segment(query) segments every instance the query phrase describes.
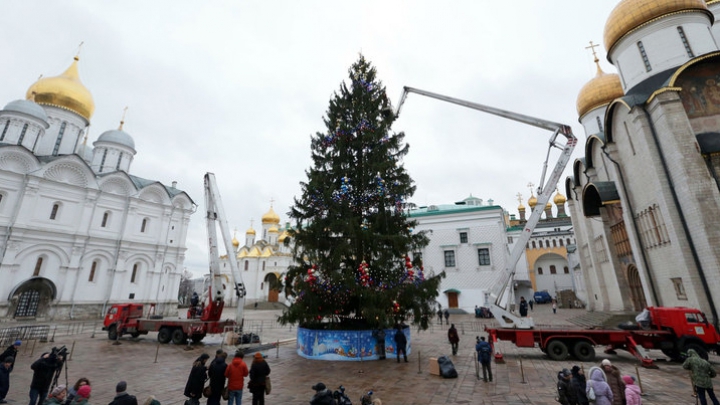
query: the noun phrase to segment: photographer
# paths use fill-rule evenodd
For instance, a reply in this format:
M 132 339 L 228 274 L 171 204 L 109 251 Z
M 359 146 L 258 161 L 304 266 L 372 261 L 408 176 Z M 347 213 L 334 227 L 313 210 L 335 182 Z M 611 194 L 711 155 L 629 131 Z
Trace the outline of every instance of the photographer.
M 38 405 L 38 398 L 41 405 L 47 396 L 54 377 L 56 372 L 59 371 L 64 363 L 64 356 L 66 353 L 66 349 L 64 346 L 60 349 L 54 348 L 51 353 L 45 353 L 30 366 L 33 371 L 33 375 L 29 394 L 30 400 L 29 405 Z

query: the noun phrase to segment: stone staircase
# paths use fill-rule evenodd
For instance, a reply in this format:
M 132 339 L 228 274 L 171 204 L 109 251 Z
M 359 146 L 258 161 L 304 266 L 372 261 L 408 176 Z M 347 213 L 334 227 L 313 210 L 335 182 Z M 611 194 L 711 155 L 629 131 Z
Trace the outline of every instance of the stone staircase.
M 634 323 L 637 313 L 633 312 L 632 313 L 618 312 L 586 312 L 581 315 L 568 319 L 569 322 L 585 328 L 606 329 L 618 329 L 618 325 L 629 321 Z
M 258 302 L 256 303 L 251 303 L 244 306 L 244 310 L 275 310 L 287 308 L 284 304 L 277 302 Z

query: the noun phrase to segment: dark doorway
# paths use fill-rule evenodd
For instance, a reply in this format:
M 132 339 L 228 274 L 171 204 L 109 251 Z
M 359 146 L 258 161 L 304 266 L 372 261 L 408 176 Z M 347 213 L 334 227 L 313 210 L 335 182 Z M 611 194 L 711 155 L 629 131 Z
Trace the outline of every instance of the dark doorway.
M 40 301 L 40 292 L 37 290 L 28 290 L 21 293 L 19 298 L 18 305 L 16 309 L 14 317 L 19 318 L 36 317 L 38 308 Z

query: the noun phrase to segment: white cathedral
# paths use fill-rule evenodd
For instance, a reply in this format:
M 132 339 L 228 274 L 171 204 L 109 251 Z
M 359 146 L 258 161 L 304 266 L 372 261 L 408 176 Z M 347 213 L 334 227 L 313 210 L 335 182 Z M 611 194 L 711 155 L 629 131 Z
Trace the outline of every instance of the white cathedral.
M 720 132 L 720 0 L 622 0 L 606 19 L 604 42 L 608 61 L 617 69 L 617 73 L 604 73 L 596 57 L 597 75 L 582 88 L 577 99 L 578 117 L 587 135 L 583 157 L 574 161 L 573 174 L 564 184 L 577 240 L 580 262 L 586 283 L 589 310 L 638 311 L 645 306 L 685 306 L 701 308 L 716 326 L 720 320 Z
M 75 319 L 101 316 L 110 304 L 120 302 L 149 303 L 157 314 L 168 314 L 177 309 L 177 295 L 186 247 L 185 243 L 189 220 L 196 204 L 183 190 L 130 174 L 130 168 L 136 153 L 134 140 L 122 127 L 102 133 L 90 148 L 87 144 L 87 132 L 94 109 L 93 97 L 78 77 L 78 57 L 60 76 L 41 78 L 27 89 L 26 98 L 10 102 L 0 112 L 0 319 Z

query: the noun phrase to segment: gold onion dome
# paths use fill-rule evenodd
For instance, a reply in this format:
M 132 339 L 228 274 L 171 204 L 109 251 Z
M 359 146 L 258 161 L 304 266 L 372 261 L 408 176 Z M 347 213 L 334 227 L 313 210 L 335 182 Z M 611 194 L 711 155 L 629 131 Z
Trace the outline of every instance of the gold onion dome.
M 613 10 L 610 14 L 606 22 L 604 33 L 604 42 L 606 51 L 609 53 L 613 47 L 622 37 L 643 25 L 665 15 L 696 10 L 706 12 L 713 20 L 713 15 L 708 9 L 705 0 L 622 0 Z
M 267 231 L 270 233 L 278 233 L 279 231 L 277 227 L 274 226 L 272 227 Z
M 576 104 L 578 116 L 582 118 L 587 113 L 599 107 L 610 104 L 614 100 L 624 95 L 620 79 L 618 74 L 608 74 L 603 72 L 599 64 L 599 60 L 595 58 L 597 69 L 596 76 L 583 86 L 578 95 Z
M 57 107 L 71 111 L 76 113 L 88 120 L 92 117 L 95 107 L 92 95 L 86 87 L 80 82 L 77 65 L 79 58 L 75 57 L 73 62 L 61 75 L 52 77 L 42 78 L 29 87 L 25 97 L 30 100 L 34 100 L 37 104 Z
M 529 200 L 528 199 L 528 204 L 531 209 L 533 209 L 537 204 L 537 198 L 533 195 L 532 194 Z
M 552 203 L 548 202 L 545 207 L 547 209 L 551 209 L 552 207 Z
M 553 201 L 556 205 L 560 205 L 564 204 L 567 200 L 566 197 L 559 193 L 559 190 L 554 197 Z
M 236 239 L 236 237 L 233 237 L 232 241 L 232 245 L 237 248 L 238 247 L 240 243 L 239 240 Z
M 246 231 L 246 235 L 256 235 L 256 231 L 251 227 Z
M 276 214 L 271 206 L 270 210 L 265 214 L 262 217 L 262 224 L 278 224 L 280 223 L 280 219 L 278 215 Z
M 525 206 L 521 203 L 520 204 L 517 209 L 519 210 L 517 211 L 524 211 L 526 210 Z

